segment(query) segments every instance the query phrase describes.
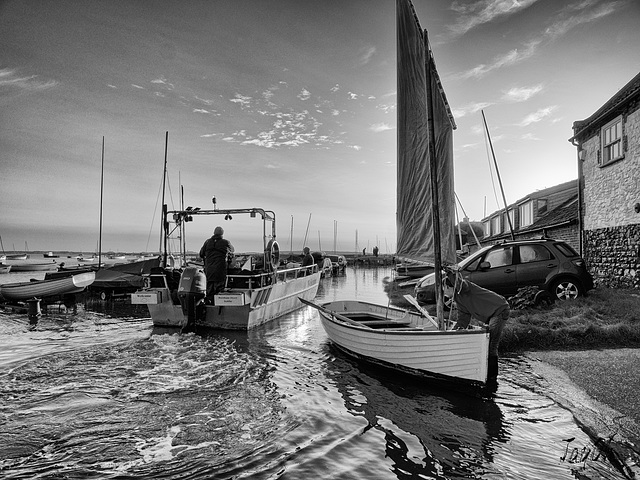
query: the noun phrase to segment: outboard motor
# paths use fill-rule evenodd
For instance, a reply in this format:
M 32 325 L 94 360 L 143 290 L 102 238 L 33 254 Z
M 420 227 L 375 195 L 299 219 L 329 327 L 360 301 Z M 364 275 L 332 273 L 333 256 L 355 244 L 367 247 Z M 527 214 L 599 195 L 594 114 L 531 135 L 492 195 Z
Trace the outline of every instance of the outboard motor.
M 188 325 L 195 325 L 195 321 L 197 316 L 197 306 L 200 301 L 206 297 L 206 277 L 202 269 L 195 267 L 186 267 L 182 273 L 178 290 L 178 297 L 184 314 L 188 320 Z

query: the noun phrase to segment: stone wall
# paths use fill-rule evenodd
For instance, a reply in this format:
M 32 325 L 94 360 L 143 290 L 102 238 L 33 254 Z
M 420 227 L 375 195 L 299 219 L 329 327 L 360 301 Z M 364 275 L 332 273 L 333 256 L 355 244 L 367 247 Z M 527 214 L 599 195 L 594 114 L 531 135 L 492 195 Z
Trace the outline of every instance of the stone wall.
M 620 288 L 640 288 L 640 224 L 633 224 L 585 231 L 584 246 L 584 256 L 589 270 L 594 277 L 597 286 Z
M 582 147 L 586 153 L 586 158 L 582 165 L 584 180 L 583 205 L 584 230 L 594 230 L 611 227 L 640 223 L 640 213 L 635 211 L 635 205 L 640 202 L 640 109 L 636 109 L 627 113 L 623 128 L 626 139 L 626 149 L 624 158 L 614 163 L 604 166 L 598 165 L 598 152 L 600 148 L 600 135 L 596 134 L 583 143 Z

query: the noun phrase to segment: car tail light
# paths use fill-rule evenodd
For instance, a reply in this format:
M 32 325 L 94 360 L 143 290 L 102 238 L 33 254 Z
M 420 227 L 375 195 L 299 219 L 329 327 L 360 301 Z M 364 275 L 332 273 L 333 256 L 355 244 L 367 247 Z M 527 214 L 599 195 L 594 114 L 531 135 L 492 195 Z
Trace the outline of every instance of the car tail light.
M 586 268 L 585 263 L 583 259 L 576 259 L 578 260 L 573 260 L 574 265 L 575 265 L 580 268 Z

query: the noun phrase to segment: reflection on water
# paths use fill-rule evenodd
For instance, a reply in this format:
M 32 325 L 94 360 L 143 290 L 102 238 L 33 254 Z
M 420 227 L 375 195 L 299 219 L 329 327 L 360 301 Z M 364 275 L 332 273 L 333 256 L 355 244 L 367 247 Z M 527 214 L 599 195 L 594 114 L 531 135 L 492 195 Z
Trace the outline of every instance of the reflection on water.
M 98 303 L 82 306 L 75 315 L 60 313 L 43 316 L 35 327 L 30 329 L 26 316 L 0 311 L 0 469 L 2 478 L 290 478 L 373 478 L 378 479 L 437 478 L 534 479 L 623 478 L 604 457 L 563 456 L 569 444 L 598 451 L 589 437 L 576 425 L 570 413 L 526 386 L 531 373 L 526 363 L 517 359 L 502 362 L 500 385 L 494 398 L 482 398 L 436 389 L 407 377 L 400 377 L 353 362 L 331 348 L 314 309 L 304 308 L 251 332 L 211 332 L 181 335 L 167 329 L 153 328 L 144 312 L 121 303 Z M 356 298 L 383 303 L 388 300 L 381 285 L 390 268 L 348 268 L 345 276 L 323 279 L 318 299 Z

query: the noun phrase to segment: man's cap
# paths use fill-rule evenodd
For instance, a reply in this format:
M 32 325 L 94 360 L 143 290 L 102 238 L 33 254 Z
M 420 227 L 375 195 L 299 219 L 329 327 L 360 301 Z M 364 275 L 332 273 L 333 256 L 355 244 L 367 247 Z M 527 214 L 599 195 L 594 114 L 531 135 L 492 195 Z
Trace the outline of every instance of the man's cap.
M 222 227 L 218 226 L 214 229 L 214 235 L 223 235 L 224 233 L 224 231 Z

